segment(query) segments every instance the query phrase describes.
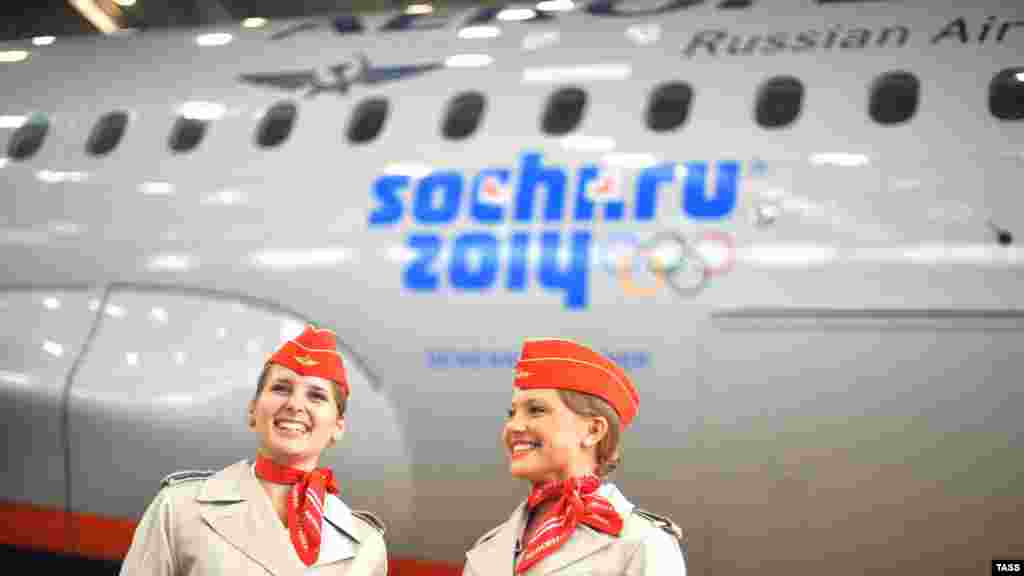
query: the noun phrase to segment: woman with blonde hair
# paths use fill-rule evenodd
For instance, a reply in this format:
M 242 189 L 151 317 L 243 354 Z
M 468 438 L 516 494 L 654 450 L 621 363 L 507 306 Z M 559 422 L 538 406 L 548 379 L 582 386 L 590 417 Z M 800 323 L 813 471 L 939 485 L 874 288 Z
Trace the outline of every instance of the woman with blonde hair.
M 516 367 L 513 396 L 502 437 L 511 475 L 531 483 L 531 493 L 506 522 L 482 536 L 468 553 L 463 576 L 535 576 L 551 574 L 651 575 L 680 576 L 686 573 L 680 529 L 669 520 L 638 509 L 607 478 L 621 460 L 620 435 L 636 416 L 639 405 L 639 393 L 625 372 L 611 360 L 586 347 L 567 339 L 527 339 Z
M 122 565 L 121 576 L 211 576 L 268 573 L 278 576 L 292 575 L 387 576 L 387 557 L 383 524 L 370 513 L 351 510 L 339 497 L 340 489 L 331 470 L 318 465 L 324 449 L 340 440 L 345 430 L 345 410 L 350 391 L 333 331 L 307 326 L 300 336 L 283 344 L 267 361 L 258 381 L 256 393 L 248 407 L 248 425 L 260 439 L 254 460 L 243 460 L 216 472 L 180 472 L 168 476 L 137 527 L 128 553 Z

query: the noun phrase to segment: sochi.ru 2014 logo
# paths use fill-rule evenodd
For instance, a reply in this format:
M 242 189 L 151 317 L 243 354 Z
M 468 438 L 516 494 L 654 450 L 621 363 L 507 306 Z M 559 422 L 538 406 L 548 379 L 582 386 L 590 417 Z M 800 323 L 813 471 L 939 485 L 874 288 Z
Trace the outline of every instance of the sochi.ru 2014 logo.
M 402 228 L 406 236 L 402 285 L 409 291 L 431 293 L 441 289 L 443 278 L 454 292 L 481 292 L 496 289 L 525 293 L 531 280 L 546 290 L 562 293 L 566 309 L 584 309 L 589 303 L 589 271 L 596 265 L 615 275 L 623 289 L 632 294 L 644 294 L 666 285 L 683 294 L 699 290 L 709 276 L 729 270 L 734 248 L 730 235 L 716 231 L 703 232 L 693 243 L 677 232 L 665 231 L 647 238 L 620 230 L 603 237 L 595 235 L 595 222 L 656 224 L 659 212 L 707 223 L 727 219 L 736 208 L 740 165 L 736 160 L 657 163 L 638 169 L 632 178 L 625 178 L 625 171 L 586 163 L 573 170 L 545 162 L 540 151 L 526 151 L 520 154 L 516 167 L 490 167 L 469 175 L 453 169 L 427 170 L 415 175 L 391 173 L 379 176 L 370 188 L 373 202 L 367 223 L 371 229 Z M 726 253 L 724 264 L 710 265 L 698 254 L 697 245 L 710 242 Z M 655 281 L 643 286 L 633 281 L 636 260 L 644 261 Z

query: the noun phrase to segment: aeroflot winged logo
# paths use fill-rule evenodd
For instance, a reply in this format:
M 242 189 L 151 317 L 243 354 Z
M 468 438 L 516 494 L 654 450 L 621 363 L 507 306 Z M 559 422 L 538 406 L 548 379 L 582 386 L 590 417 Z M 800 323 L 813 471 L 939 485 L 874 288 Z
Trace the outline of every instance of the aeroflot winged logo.
M 238 77 L 241 82 L 258 86 L 265 86 L 293 92 L 305 91 L 305 97 L 309 98 L 324 92 L 335 92 L 345 95 L 353 84 L 374 85 L 415 76 L 443 68 L 443 63 L 437 62 L 410 65 L 392 66 L 373 66 L 365 54 L 358 53 L 349 60 L 333 66 L 301 70 L 243 74 Z
M 659 213 L 669 210 L 691 220 L 716 221 L 727 218 L 736 210 L 740 163 L 734 160 L 670 162 L 651 165 L 636 171 L 635 177 L 627 179 L 619 171 L 584 163 L 574 170 L 545 162 L 542 152 L 529 150 L 520 153 L 516 167 L 492 166 L 470 175 L 454 169 L 436 169 L 416 177 L 400 174 L 383 174 L 374 181 L 370 191 L 373 204 L 368 220 L 369 228 L 410 228 L 403 253 L 402 287 L 413 292 L 438 292 L 444 277 L 454 292 L 485 292 L 503 288 L 510 292 L 525 292 L 532 279 L 546 290 L 563 292 L 566 309 L 586 309 L 589 297 L 589 272 L 592 265 L 592 229 L 597 222 L 655 222 Z

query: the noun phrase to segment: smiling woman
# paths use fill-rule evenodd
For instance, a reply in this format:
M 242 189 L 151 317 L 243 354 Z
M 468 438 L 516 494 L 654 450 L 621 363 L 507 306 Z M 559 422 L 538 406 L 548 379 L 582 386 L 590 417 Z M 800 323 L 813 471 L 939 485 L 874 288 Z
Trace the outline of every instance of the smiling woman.
M 388 568 L 383 524 L 370 513 L 351 510 L 339 497 L 340 491 L 332 469 L 318 466 L 324 450 L 341 439 L 345 430 L 345 411 L 350 389 L 334 332 L 309 326 L 298 337 L 283 344 L 267 361 L 258 380 L 256 395 L 248 405 L 248 427 L 260 438 L 255 460 L 242 460 L 217 472 L 181 472 L 168 476 L 136 529 L 120 574 L 211 575 L 248 572 L 259 566 L 277 574 L 291 573 L 386 576 Z
M 271 460 L 296 468 L 308 471 L 315 469 L 322 450 L 338 441 L 344 433 L 344 416 L 348 393 L 339 356 L 330 352 L 321 355 L 328 363 L 335 362 L 336 367 L 321 367 L 314 351 L 306 352 L 297 341 L 291 341 L 268 362 L 264 369 L 257 387 L 257 392 L 249 407 L 249 426 L 260 435 L 260 453 Z M 330 378 L 336 374 L 341 376 L 337 379 Z
M 686 569 L 681 530 L 671 521 L 636 508 L 607 477 L 621 462 L 619 444 L 621 433 L 638 414 L 639 394 L 626 372 L 613 361 L 586 347 L 564 338 L 527 339 L 515 370 L 515 389 L 502 436 L 511 476 L 531 482 L 530 494 L 505 523 L 481 537 L 467 554 L 464 576 L 513 573 L 520 575 L 559 573 L 570 564 L 579 572 L 633 576 L 686 575 Z

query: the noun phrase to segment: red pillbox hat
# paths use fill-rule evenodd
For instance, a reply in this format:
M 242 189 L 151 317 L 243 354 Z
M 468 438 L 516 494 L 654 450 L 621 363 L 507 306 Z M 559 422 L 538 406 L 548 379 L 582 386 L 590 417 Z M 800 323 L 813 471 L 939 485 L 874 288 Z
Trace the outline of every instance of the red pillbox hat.
M 524 342 L 520 358 L 516 366 L 515 386 L 521 389 L 551 388 L 571 390 L 597 396 L 608 402 L 615 410 L 621 419 L 623 428 L 627 427 L 637 414 L 639 405 L 639 396 L 635 387 L 623 369 L 610 359 L 578 343 L 566 339 L 542 338 L 538 339 L 528 339 Z
M 350 392 L 341 355 L 337 350 L 335 333 L 328 329 L 317 328 L 308 324 L 302 333 L 295 338 L 284 343 L 266 362 L 284 366 L 303 376 L 315 376 L 334 381 L 340 385 L 347 398 Z

